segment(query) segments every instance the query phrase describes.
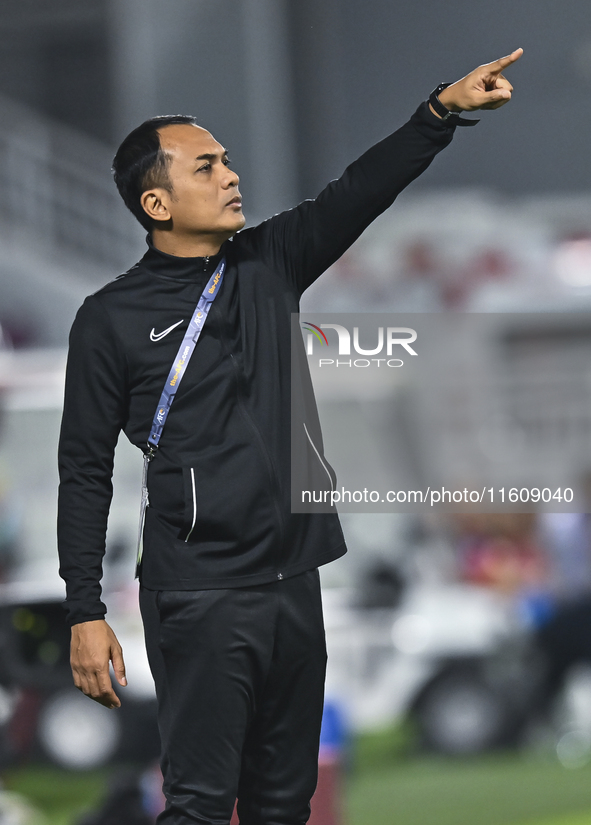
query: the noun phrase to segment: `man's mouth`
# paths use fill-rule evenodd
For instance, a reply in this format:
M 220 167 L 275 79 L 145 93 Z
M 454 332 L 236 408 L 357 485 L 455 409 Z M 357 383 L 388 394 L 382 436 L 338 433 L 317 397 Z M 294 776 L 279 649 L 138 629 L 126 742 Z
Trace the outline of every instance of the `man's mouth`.
M 242 204 L 242 200 L 241 198 L 237 196 L 231 200 L 225 205 L 228 206 L 241 206 Z

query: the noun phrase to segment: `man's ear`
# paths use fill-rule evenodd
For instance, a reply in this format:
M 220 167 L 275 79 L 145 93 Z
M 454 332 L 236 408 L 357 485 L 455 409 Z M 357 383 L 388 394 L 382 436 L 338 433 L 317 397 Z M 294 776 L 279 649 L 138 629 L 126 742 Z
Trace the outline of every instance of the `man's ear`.
M 141 206 L 150 218 L 156 221 L 166 222 L 172 218 L 168 208 L 169 194 L 167 191 L 161 188 L 155 188 L 144 191 L 140 199 Z

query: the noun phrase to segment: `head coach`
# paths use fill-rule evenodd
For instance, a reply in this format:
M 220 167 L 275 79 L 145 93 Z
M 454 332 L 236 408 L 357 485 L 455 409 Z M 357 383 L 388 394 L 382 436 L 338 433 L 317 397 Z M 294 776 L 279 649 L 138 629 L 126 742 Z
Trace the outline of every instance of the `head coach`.
M 158 822 L 174 825 L 228 825 L 236 798 L 241 825 L 304 825 L 315 786 L 326 658 L 318 569 L 346 552 L 337 513 L 292 514 L 290 506 L 290 319 L 304 290 L 328 268 L 451 141 L 456 127 L 466 125 L 462 112 L 498 108 L 510 100 L 512 88 L 501 72 L 522 55 L 519 49 L 507 57 L 479 67 L 458 82 L 439 86 L 402 127 L 364 153 L 316 197 L 246 230 L 238 176 L 231 167 L 226 149 L 190 116 L 157 117 L 145 122 L 124 139 L 114 159 L 115 182 L 125 203 L 148 233 L 148 249 L 140 262 L 83 302 L 71 331 L 59 456 L 60 478 L 58 526 L 60 573 L 67 585 L 66 613 L 72 630 L 71 663 L 75 685 L 89 697 L 112 709 L 121 705 L 108 674 L 111 660 L 118 685 L 126 685 L 122 650 L 106 620 L 100 589 L 115 445 L 121 430 L 144 453 L 143 546 L 139 555 L 140 601 L 149 659 L 156 684 L 166 807 Z M 319 460 L 329 476 L 314 411 L 305 429 L 311 461 Z

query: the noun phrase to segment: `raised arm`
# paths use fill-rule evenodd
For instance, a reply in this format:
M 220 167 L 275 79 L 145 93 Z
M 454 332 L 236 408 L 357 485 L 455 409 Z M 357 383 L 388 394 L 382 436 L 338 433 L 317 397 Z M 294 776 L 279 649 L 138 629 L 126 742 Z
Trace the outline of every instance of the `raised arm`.
M 340 178 L 331 182 L 314 200 L 304 201 L 295 208 L 282 213 L 243 233 L 244 241 L 255 244 L 273 259 L 272 264 L 278 271 L 282 272 L 300 293 L 344 253 L 374 219 L 389 207 L 401 191 L 426 170 L 436 155 L 449 144 L 453 136 L 457 117 L 442 119 L 427 102 L 423 102 L 406 124 L 368 150 L 349 166 Z M 504 68 L 519 59 L 523 50 L 517 50 L 512 55 L 479 67 L 461 80 L 449 86 L 440 93 L 439 99 L 445 108 L 455 112 L 497 108 L 510 100 L 512 87 L 502 74 Z

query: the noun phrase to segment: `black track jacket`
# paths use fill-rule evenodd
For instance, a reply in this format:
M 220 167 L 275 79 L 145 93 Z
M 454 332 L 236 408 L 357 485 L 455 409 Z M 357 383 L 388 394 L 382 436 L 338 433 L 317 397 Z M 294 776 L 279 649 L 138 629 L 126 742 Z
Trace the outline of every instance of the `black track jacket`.
M 72 326 L 59 453 L 60 481 L 58 523 L 60 574 L 67 582 L 67 611 L 70 624 L 104 617 L 100 586 L 115 444 L 122 429 L 131 442 L 145 451 L 153 415 L 169 370 L 203 288 L 222 254 L 226 254 L 227 270 L 167 420 L 157 455 L 149 466 L 149 496 L 140 579 L 144 587 L 155 590 L 212 589 L 259 584 L 294 575 L 340 557 L 346 551 L 337 513 L 291 514 L 290 501 L 290 314 L 298 311 L 301 293 L 346 251 L 362 232 L 451 140 L 454 129 L 435 117 L 423 102 L 408 123 L 364 153 L 316 197 L 233 236 L 214 258 L 178 258 L 151 248 L 131 270 L 85 300 Z M 309 410 L 307 427 L 323 455 L 316 410 Z

